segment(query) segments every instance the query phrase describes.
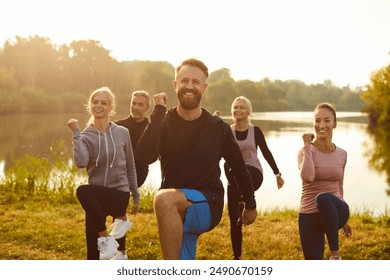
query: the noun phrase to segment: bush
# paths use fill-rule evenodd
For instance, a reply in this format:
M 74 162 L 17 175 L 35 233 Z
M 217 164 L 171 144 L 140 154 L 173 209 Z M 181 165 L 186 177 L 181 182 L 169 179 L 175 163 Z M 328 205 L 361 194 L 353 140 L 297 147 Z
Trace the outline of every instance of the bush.
M 26 155 L 21 158 L 17 159 L 12 167 L 6 171 L 5 178 L 0 181 L 0 203 L 4 204 L 16 202 L 31 201 L 46 201 L 59 204 L 76 202 L 75 189 L 78 175 L 72 164 L 70 163 L 69 156 L 61 152 L 63 147 L 63 141 L 60 141 L 51 146 L 51 158 L 38 156 Z

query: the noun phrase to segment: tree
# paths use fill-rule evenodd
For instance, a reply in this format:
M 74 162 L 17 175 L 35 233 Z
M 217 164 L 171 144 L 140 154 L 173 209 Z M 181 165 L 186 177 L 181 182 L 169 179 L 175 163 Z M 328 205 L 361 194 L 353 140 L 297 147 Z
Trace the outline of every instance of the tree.
M 8 41 L 5 43 L 1 59 L 1 63 L 9 69 L 13 69 L 15 77 L 21 85 L 44 89 L 48 91 L 55 89 L 58 82 L 62 75 L 58 64 L 59 60 L 59 55 L 55 47 L 51 43 L 49 39 L 37 36 L 31 36 L 27 39 L 16 36 L 15 41 Z
M 159 92 L 166 92 L 168 95 L 168 107 L 175 106 L 176 104 L 176 100 L 175 95 L 173 89 L 173 83 L 174 67 L 170 63 L 162 61 L 145 61 L 138 60 L 134 61 L 128 61 L 122 62 L 123 69 L 125 74 L 123 81 L 126 83 L 126 87 L 125 92 L 130 93 L 135 90 L 145 90 L 152 95 Z M 127 96 L 126 100 L 129 100 L 129 96 Z
M 92 89 L 103 86 L 108 86 L 113 88 L 116 82 L 116 76 L 119 63 L 110 56 L 110 51 L 103 48 L 100 42 L 93 40 L 84 40 L 80 41 L 73 41 L 69 46 L 68 51 L 63 53 L 64 57 L 62 59 L 64 62 L 64 71 L 69 85 L 68 89 L 72 91 L 77 91 L 90 92 Z
M 17 89 L 18 83 L 17 79 L 15 77 L 15 71 L 14 69 L 10 69 L 4 66 L 0 65 L 0 89 L 5 90 L 11 92 L 15 91 Z
M 365 102 L 364 111 L 369 114 L 369 131 L 374 141 L 374 148 L 367 151 L 370 157 L 369 162 L 371 167 L 381 172 L 385 172 L 387 175 L 387 182 L 389 187 L 388 192 L 390 196 L 390 65 L 389 65 L 374 72 L 371 77 L 371 83 L 367 86 L 367 90 L 363 93 L 362 98 Z
M 373 72 L 371 78 L 371 83 L 367 86 L 367 90 L 363 93 L 362 98 L 365 102 L 365 106 L 362 111 L 369 113 L 370 122 L 370 126 L 375 126 L 379 125 L 390 126 L 390 64 L 387 66 L 382 68 L 377 71 Z
M 208 81 L 208 86 L 207 91 L 203 98 L 203 106 L 210 109 L 212 112 L 217 109 L 222 111 L 223 114 L 226 114 L 228 109 L 230 112 L 230 106 L 233 101 L 239 94 L 236 87 L 236 82 L 232 78 L 230 74 L 230 70 L 226 68 L 221 69 L 210 73 Z
M 129 92 L 139 89 L 144 89 L 152 94 L 163 91 L 167 92 L 169 96 L 168 107 L 176 106 L 176 100 L 172 85 L 174 67 L 166 61 L 127 61 L 119 62 L 110 55 L 110 51 L 104 48 L 99 41 L 91 40 L 74 41 L 68 45 L 64 44 L 60 46 L 52 45 L 48 38 L 33 36 L 26 38 L 17 37 L 13 40 L 7 40 L 0 52 L 0 96 L 3 102 L 0 106 L 0 113 L 23 112 L 77 112 L 83 110 L 83 105 L 89 93 L 98 87 L 109 86 L 118 97 L 118 110 L 128 111 Z M 209 86 L 203 100 L 202 105 L 212 111 L 219 109 L 225 114 L 229 112 L 232 101 L 239 95 L 244 95 L 252 101 L 254 111 L 312 110 L 317 103 L 324 101 L 334 103 L 340 110 L 360 110 L 362 105 L 360 98 L 361 90 L 353 91 L 348 88 L 338 88 L 329 80 L 317 85 L 307 85 L 299 81 L 286 81 L 265 79 L 260 81 L 241 80 L 236 81 L 232 78 L 229 68 L 223 68 L 210 73 L 208 81 Z M 389 114 L 382 115 L 386 110 L 377 106 L 390 106 L 369 96 L 371 107 L 371 119 L 377 121 L 383 118 L 386 122 Z M 376 91 L 377 84 L 375 80 L 368 92 Z M 378 72 L 378 78 L 389 74 Z

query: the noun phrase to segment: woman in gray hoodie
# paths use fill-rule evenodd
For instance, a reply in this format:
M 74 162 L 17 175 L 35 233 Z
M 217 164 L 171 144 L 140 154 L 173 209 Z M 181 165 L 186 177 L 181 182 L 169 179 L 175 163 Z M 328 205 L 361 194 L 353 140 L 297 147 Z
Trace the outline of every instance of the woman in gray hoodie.
M 122 238 L 130 228 L 131 224 L 127 218 L 126 213 L 131 193 L 133 200 L 132 214 L 136 214 L 139 210 L 139 196 L 134 159 L 130 136 L 127 129 L 108 120 L 115 114 L 115 96 L 108 87 L 103 87 L 92 92 L 87 105 L 87 109 L 91 116 L 86 128 L 81 133 L 76 119 L 70 119 L 67 124 L 73 132 L 73 153 L 75 164 L 80 168 L 86 168 L 88 175 L 88 184 L 79 186 L 77 190 L 77 196 L 86 214 L 87 259 L 108 259 L 115 258 L 119 248 L 119 243 L 115 240 Z M 109 215 L 116 217 L 112 230 L 109 235 L 106 226 L 106 217 Z

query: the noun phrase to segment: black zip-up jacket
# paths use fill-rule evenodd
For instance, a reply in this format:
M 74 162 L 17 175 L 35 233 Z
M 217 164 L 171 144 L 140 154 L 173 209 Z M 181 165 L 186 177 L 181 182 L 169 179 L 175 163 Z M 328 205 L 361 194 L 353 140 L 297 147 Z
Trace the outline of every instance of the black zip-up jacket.
M 149 121 L 146 117 L 142 122 L 136 122 L 130 114 L 126 119 L 121 119 L 114 122 L 117 124 L 126 127 L 129 131 L 131 139 L 133 150 L 134 152 L 137 144 L 139 139 L 147 125 L 148 125 Z M 135 160 L 138 187 L 141 187 L 145 181 L 149 172 L 148 165 L 144 165 L 140 164 L 136 161 Z
M 212 115 L 203 108 L 201 117 L 193 121 L 186 121 L 177 114 L 176 108 L 172 108 L 167 112 L 164 106 L 156 105 L 151 116 L 151 120 L 141 137 L 137 145 L 135 154 L 136 160 L 142 164 L 150 164 L 159 159 L 161 164 L 161 173 L 162 179 L 161 188 L 189 188 L 196 189 L 202 192 L 209 203 L 212 218 L 210 230 L 218 224 L 221 218 L 224 204 L 224 189 L 220 179 L 221 171 L 219 165 L 220 159 L 224 158 L 231 168 L 243 196 L 246 208 L 252 210 L 256 208 L 256 203 L 251 179 L 239 148 L 232 134 L 230 126 L 220 118 Z

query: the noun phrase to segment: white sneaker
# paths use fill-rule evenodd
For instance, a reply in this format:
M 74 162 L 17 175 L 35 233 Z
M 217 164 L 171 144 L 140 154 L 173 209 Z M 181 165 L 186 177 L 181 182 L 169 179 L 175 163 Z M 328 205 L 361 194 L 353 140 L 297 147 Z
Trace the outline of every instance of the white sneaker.
M 126 232 L 130 229 L 132 225 L 130 221 L 128 219 L 125 221 L 124 221 L 120 219 L 115 219 L 114 222 L 112 232 L 111 230 L 110 235 L 116 239 L 119 239 L 125 236 Z
M 101 260 L 108 260 L 114 257 L 117 253 L 118 252 L 117 249 L 119 246 L 118 242 L 111 236 L 106 236 L 108 237 L 99 237 L 97 241 L 98 242 L 99 258 Z
M 122 251 L 118 251 L 117 254 L 110 260 L 128 260 L 127 254 L 125 253 L 120 252 Z

